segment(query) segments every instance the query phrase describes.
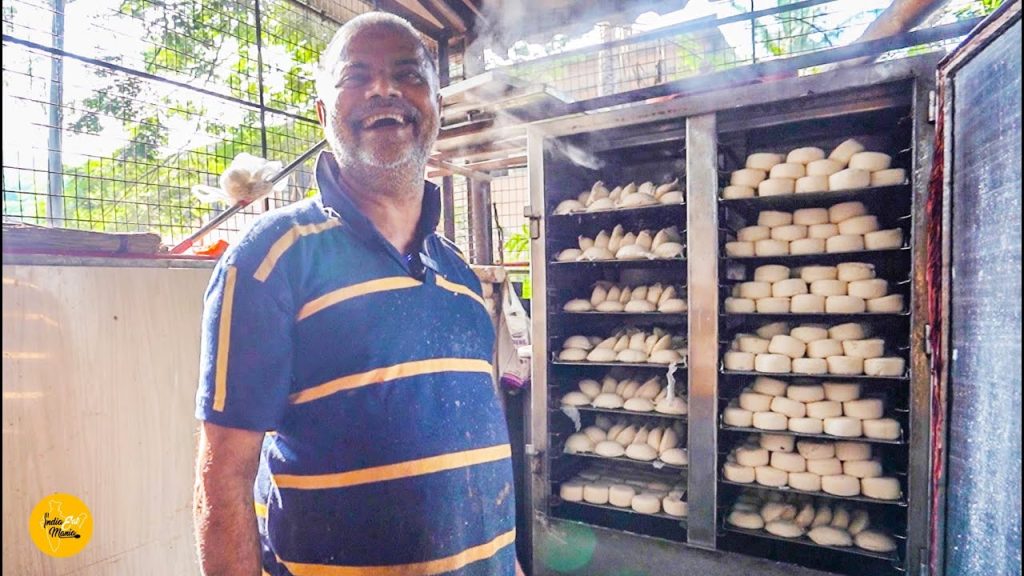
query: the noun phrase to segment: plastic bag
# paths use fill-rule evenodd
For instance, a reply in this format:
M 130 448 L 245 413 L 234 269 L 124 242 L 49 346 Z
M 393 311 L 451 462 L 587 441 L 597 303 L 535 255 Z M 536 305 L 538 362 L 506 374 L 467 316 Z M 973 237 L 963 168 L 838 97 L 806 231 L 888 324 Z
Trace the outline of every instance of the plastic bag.
M 531 365 L 532 357 L 530 319 L 507 277 L 502 284 L 502 311 L 499 319 L 498 352 L 497 357 L 501 385 L 511 393 L 516 393 L 529 386 L 531 375 Z
M 267 180 L 283 168 L 283 164 L 278 161 L 271 161 L 245 153 L 240 153 L 232 161 L 228 167 L 220 176 L 220 188 L 203 185 L 193 185 L 190 191 L 203 203 L 222 202 L 233 204 L 243 202 L 250 203 L 274 191 L 281 192 L 287 188 L 287 177 L 274 185 Z

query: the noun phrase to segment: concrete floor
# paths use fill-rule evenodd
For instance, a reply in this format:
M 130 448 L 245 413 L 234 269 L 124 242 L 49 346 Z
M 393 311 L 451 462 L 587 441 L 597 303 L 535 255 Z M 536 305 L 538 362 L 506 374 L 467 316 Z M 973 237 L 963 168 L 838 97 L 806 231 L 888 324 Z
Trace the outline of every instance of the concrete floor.
M 533 567 L 532 576 L 672 576 L 681 575 L 708 576 L 833 576 L 833 573 L 814 570 L 792 564 L 776 562 L 756 557 L 719 551 L 708 551 L 660 540 L 643 537 L 575 522 L 552 519 L 536 541 L 539 547 L 539 564 Z

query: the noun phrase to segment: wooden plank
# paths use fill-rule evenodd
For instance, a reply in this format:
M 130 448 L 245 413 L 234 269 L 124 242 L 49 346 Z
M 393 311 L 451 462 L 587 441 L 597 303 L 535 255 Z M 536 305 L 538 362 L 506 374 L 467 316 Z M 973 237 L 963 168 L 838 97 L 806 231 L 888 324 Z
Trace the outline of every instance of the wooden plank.
M 458 35 L 463 35 L 467 32 L 467 27 L 460 15 L 444 2 L 439 0 L 420 0 L 420 4 L 433 15 L 449 27 L 458 32 Z
M 527 84 L 498 70 L 491 70 L 450 85 L 441 89 L 442 98 L 446 105 L 470 102 L 486 101 L 498 95 L 503 95 L 513 90 L 525 88 Z
M 526 166 L 527 162 L 527 158 L 524 153 L 519 155 L 507 158 L 463 165 L 465 168 L 480 172 Z
M 407 19 L 418 30 L 428 36 L 436 42 L 444 35 L 444 30 L 441 24 L 432 22 L 403 4 L 402 0 L 377 0 L 377 4 L 380 9 L 397 15 Z

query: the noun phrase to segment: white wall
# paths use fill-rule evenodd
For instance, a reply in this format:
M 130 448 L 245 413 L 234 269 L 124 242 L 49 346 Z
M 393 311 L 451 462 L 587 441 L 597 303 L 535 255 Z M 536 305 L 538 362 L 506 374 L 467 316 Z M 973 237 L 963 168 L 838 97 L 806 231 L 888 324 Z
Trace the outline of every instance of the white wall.
M 210 276 L 210 269 L 135 268 L 3 265 L 3 429 L 3 574 L 44 574 L 107 575 L 184 575 L 197 573 L 191 527 L 191 496 L 196 422 L 193 416 L 199 352 L 199 330 L 203 293 Z M 30 509 L 46 495 L 57 491 L 75 494 L 90 507 L 95 524 L 91 541 L 82 553 L 70 559 L 55 559 L 40 553 L 30 541 L 27 528 Z

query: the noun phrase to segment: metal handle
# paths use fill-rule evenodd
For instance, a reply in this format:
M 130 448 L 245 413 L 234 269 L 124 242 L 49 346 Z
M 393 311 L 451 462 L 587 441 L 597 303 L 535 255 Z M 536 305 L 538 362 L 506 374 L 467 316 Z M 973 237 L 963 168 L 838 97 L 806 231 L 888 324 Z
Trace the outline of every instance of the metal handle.
M 181 254 L 193 246 L 195 242 L 217 228 L 221 224 L 235 214 L 250 205 L 259 198 L 240 201 L 219 214 L 208 222 L 195 232 L 170 250 L 170 254 Z M 266 180 L 274 185 L 289 175 L 301 165 L 327 145 L 327 140 L 321 140 L 279 171 Z

